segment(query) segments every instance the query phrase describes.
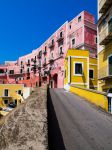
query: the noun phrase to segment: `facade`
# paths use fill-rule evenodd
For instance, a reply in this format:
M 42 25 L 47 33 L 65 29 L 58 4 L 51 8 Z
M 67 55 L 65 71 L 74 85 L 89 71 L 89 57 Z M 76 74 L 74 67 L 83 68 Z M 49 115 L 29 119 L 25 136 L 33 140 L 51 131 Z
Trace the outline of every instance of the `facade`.
M 22 98 L 23 94 L 23 92 L 24 86 L 19 84 L 0 84 L 0 107 L 3 108 L 7 107 L 11 104 L 9 103 L 12 103 L 16 105 L 20 104 L 23 100 L 23 96 Z
M 31 92 L 31 88 L 27 87 L 26 86 L 25 88 L 23 84 L 0 84 L 0 117 L 7 115 L 12 109 L 16 107 L 23 102 L 24 102 L 24 100 L 28 98 L 30 96 Z
M 64 87 L 65 89 L 69 89 L 71 85 L 72 86 L 73 85 L 84 88 L 93 89 L 97 90 L 97 58 L 91 58 L 89 54 L 89 51 L 87 50 L 83 50 L 83 51 L 81 50 L 69 49 L 66 56 L 65 61 L 65 72 Z
M 96 52 L 97 47 L 96 40 L 97 33 L 96 28 L 94 16 L 87 12 L 88 11 L 84 11 L 79 14 L 79 15 L 69 22 L 67 21 L 43 43 L 40 47 L 35 50 L 33 50 L 30 54 L 20 57 L 17 61 L 13 62 L 6 62 L 4 68 L 1 65 L 0 69 L 1 75 L 0 73 L 1 78 L 0 82 L 3 83 L 21 83 L 27 86 L 33 87 L 40 86 L 43 84 L 47 83 L 49 84 L 51 88 L 63 88 L 64 84 L 64 76 L 65 72 L 64 65 L 64 60 L 66 56 L 67 51 L 69 48 L 76 49 L 82 49 L 82 51 L 85 49 L 89 50 L 90 57 L 96 58 L 97 50 Z
M 99 79 L 98 83 L 98 87 L 99 91 L 101 91 L 108 92 L 106 91 L 110 88 L 112 88 L 112 0 L 98 0 L 98 15 L 99 19 L 98 24 L 98 72 L 99 76 L 98 79 Z

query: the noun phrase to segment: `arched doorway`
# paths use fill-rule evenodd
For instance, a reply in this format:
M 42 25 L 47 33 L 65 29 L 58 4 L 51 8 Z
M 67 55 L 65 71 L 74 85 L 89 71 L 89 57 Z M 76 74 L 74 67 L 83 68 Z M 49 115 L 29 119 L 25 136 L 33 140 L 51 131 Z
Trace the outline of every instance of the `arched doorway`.
M 53 77 L 54 84 L 54 88 L 57 88 L 57 83 L 58 75 L 56 73 Z

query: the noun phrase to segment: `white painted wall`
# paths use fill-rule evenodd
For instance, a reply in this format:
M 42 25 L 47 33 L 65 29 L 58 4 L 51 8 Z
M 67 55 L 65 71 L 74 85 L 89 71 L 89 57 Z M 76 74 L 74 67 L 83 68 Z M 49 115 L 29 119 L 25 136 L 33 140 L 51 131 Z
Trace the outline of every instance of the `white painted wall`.
M 24 87 L 23 90 L 23 98 L 26 99 L 30 96 L 31 92 L 31 88 L 29 87 Z

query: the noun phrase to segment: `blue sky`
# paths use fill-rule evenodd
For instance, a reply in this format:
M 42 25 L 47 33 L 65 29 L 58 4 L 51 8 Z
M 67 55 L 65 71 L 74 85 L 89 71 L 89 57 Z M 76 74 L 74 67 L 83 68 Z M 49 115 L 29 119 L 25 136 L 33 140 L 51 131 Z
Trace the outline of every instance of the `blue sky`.
M 51 34 L 67 20 L 71 20 L 73 18 L 79 13 L 84 10 L 86 10 L 93 14 L 97 20 L 97 0 L 44 0 L 0 0 L 0 63 L 2 63 L 6 60 L 14 60 L 18 59 L 18 57 L 26 54 L 31 52 L 34 48 L 35 49 L 43 43 Z

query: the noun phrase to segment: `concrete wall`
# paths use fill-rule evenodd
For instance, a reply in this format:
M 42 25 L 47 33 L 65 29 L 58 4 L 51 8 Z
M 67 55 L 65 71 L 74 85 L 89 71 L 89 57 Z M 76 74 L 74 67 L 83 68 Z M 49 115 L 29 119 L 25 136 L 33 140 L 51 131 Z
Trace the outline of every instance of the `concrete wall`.
M 24 103 L 20 105 L 6 116 L 3 120 L 0 120 L 0 150 L 42 150 L 46 150 L 48 146 L 47 137 L 47 91 L 46 87 L 42 87 L 41 89 L 35 89 L 35 90 L 29 98 Z
M 93 90 L 86 89 L 74 86 L 70 86 L 70 92 L 74 93 L 82 97 L 83 97 L 92 103 L 102 108 L 107 111 L 108 111 L 108 101 L 107 97 L 105 93 L 103 93 Z

